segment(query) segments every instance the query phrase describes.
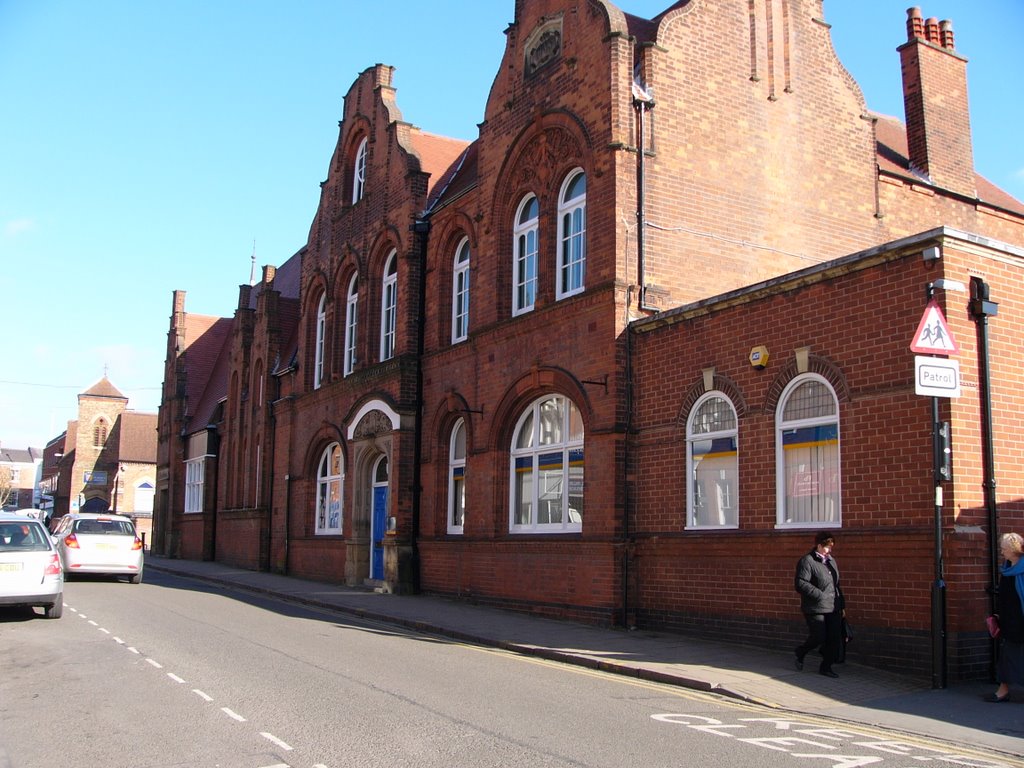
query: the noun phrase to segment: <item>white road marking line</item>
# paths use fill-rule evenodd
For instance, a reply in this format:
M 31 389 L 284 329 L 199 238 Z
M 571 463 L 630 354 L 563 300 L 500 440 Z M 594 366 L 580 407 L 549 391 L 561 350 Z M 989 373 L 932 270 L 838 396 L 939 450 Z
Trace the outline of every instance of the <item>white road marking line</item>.
M 130 647 L 126 648 L 131 652 L 137 654 L 141 653 L 136 649 L 136 648 L 128 646 Z
M 259 768 L 291 768 L 290 764 L 284 763 L 280 763 L 266 766 L 262 766 Z
M 125 643 L 126 642 L 118 637 L 114 636 L 112 639 L 119 644 L 124 645 Z
M 313 764 L 315 765 L 311 768 L 326 768 L 328 767 L 324 764 Z
M 290 751 L 294 748 L 268 732 L 260 732 L 260 735 L 273 743 L 280 748 L 286 751 Z
M 93 626 L 98 626 L 97 622 L 93 620 L 88 620 L 88 623 Z
M 106 629 L 102 627 L 97 628 L 102 632 L 106 634 L 110 634 L 109 630 Z
M 70 606 L 67 606 L 69 610 L 73 612 L 73 613 L 77 613 L 78 612 L 77 609 L 74 608 Z
M 194 689 L 191 691 L 208 702 L 212 702 L 213 698 L 209 696 L 209 695 L 198 689 Z
M 162 665 L 151 658 L 146 658 L 145 661 L 155 667 L 162 670 L 163 666 Z
M 168 677 L 178 683 L 183 683 L 186 681 L 180 677 L 172 673 L 167 673 Z
M 240 715 L 234 712 L 230 709 L 226 707 L 222 707 L 221 710 L 230 717 L 240 722 L 246 722 L 246 719 Z

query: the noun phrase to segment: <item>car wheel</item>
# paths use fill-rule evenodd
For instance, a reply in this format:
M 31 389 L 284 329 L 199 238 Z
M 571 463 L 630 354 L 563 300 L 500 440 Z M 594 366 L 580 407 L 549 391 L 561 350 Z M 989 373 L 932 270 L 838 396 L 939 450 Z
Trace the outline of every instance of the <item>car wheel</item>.
M 138 584 L 142 582 L 142 572 L 132 575 L 130 578 L 130 584 Z
M 51 619 L 58 619 L 62 617 L 63 609 L 63 600 L 61 594 L 53 604 L 44 608 L 46 618 Z

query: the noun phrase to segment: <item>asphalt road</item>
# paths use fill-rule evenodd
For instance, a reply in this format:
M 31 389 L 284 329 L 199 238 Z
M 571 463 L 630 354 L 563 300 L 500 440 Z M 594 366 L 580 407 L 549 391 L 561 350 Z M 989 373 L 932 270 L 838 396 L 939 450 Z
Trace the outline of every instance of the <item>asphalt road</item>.
M 343 766 L 579 766 L 615 768 L 637 766 L 812 766 L 907 768 L 949 763 L 984 768 L 1003 764 L 979 754 L 948 752 L 949 747 L 919 739 L 810 718 L 788 719 L 776 712 L 717 697 L 454 642 L 149 571 L 142 586 L 91 578 L 66 584 L 64 618 L 51 622 L 22 611 L 0 609 L 0 768 L 219 766 L 227 768 L 339 768 Z

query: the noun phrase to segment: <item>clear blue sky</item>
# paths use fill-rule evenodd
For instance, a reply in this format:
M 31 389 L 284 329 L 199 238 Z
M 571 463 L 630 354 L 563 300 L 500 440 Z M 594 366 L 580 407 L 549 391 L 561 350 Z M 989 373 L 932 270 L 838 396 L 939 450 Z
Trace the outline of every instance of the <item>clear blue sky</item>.
M 136 410 L 157 410 L 173 289 L 186 289 L 188 311 L 226 317 L 234 311 L 238 285 L 248 282 L 254 240 L 257 265 L 280 264 L 304 244 L 337 136 L 344 94 L 360 71 L 378 62 L 393 65 L 402 117 L 429 132 L 474 139 L 514 10 L 514 0 L 397 0 L 374 3 L 343 0 L 0 0 L 0 301 L 6 364 L 0 376 L 0 444 L 10 448 L 41 447 L 77 416 L 77 394 L 107 374 Z M 976 169 L 1024 201 L 1024 103 L 1019 82 L 1024 68 L 1020 32 L 1024 27 L 1023 0 L 923 0 L 923 15 L 953 19 L 958 49 L 967 59 Z M 903 118 L 898 45 L 905 41 L 906 0 L 825 0 L 825 11 L 840 58 L 863 89 L 869 109 Z M 670 0 L 621 0 L 624 11 L 650 18 L 671 5 Z

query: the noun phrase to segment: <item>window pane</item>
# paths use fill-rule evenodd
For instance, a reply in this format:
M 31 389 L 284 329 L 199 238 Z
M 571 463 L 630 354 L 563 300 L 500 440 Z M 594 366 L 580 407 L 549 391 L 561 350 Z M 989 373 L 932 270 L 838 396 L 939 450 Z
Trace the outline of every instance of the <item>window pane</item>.
M 808 380 L 797 386 L 790 395 L 786 403 L 782 418 L 785 422 L 791 421 L 829 416 L 836 414 L 835 401 L 830 391 L 822 382 L 815 380 Z
M 450 522 L 453 527 L 462 527 L 464 522 L 465 498 L 465 492 L 464 469 L 460 467 L 453 471 L 452 494 L 452 518 Z
M 532 408 L 522 423 L 516 444 L 516 449 L 524 449 L 533 447 L 534 432 L 533 425 L 533 414 Z
M 533 458 L 531 456 L 518 458 L 515 463 L 515 490 L 513 507 L 515 525 L 529 525 L 533 522 L 531 513 L 533 493 Z
M 456 428 L 453 438 L 453 442 L 452 459 L 465 459 L 466 455 L 466 441 L 464 424 L 461 421 Z
M 735 415 L 732 408 L 727 401 L 719 397 L 712 397 L 700 404 L 691 421 L 691 434 L 696 435 L 731 430 L 735 430 L 737 427 Z
M 786 523 L 839 522 L 839 458 L 838 425 L 829 424 L 782 431 L 785 479 L 785 499 Z
M 733 526 L 738 523 L 737 508 L 738 489 L 737 444 L 735 437 L 722 437 L 714 439 L 696 440 L 691 443 L 693 498 L 692 524 L 696 526 Z
M 539 407 L 540 417 L 540 426 L 539 445 L 550 445 L 562 442 L 563 420 L 562 398 L 551 398 L 541 403 Z

